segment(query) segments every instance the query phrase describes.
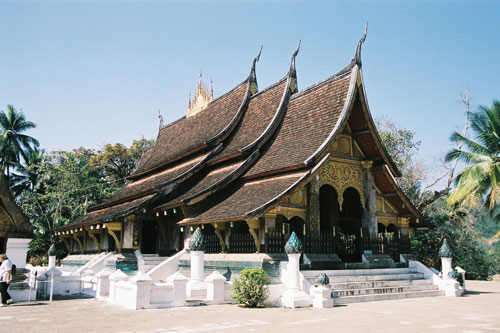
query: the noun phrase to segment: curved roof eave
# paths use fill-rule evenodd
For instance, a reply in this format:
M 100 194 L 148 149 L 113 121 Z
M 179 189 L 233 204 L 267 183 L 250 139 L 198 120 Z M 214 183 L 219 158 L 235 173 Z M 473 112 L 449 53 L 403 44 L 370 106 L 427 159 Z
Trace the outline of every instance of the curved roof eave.
M 356 90 L 356 84 L 357 74 L 359 70 L 359 65 L 355 64 L 352 69 L 351 77 L 348 90 L 347 97 L 340 115 L 339 119 L 329 135 L 317 150 L 308 158 L 303 162 L 308 166 L 313 164 L 320 156 L 324 154 L 328 146 L 335 137 L 341 130 L 345 122 L 347 121 L 349 112 L 351 110 L 353 103 Z
M 408 207 L 408 208 L 412 213 L 415 217 L 416 219 L 420 219 L 421 223 L 425 225 L 425 220 L 424 216 L 420 213 L 410 200 L 399 187 L 396 182 L 393 175 L 392 174 L 387 165 L 385 165 L 382 170 L 393 187 L 398 196 Z
M 368 125 L 371 133 L 375 136 L 375 142 L 377 145 L 386 164 L 390 169 L 392 173 L 395 177 L 401 177 L 402 175 L 400 171 L 391 157 L 387 151 L 379 134 L 376 127 L 371 114 L 367 100 L 366 91 L 364 88 L 364 84 L 363 75 L 361 69 L 359 71 L 360 81 L 359 85 L 358 90 L 362 92 L 361 98 L 363 103 L 361 104 L 364 106 L 363 111 L 368 121 Z
M 280 194 L 269 201 L 263 205 L 257 208 L 252 211 L 246 213 L 246 218 L 253 218 L 257 217 L 274 208 L 283 198 L 283 197 L 292 193 L 301 186 L 309 181 L 311 176 L 315 174 L 316 170 L 318 170 L 322 165 L 326 163 L 330 155 L 328 152 L 320 161 L 303 176 L 294 183 L 284 191 Z

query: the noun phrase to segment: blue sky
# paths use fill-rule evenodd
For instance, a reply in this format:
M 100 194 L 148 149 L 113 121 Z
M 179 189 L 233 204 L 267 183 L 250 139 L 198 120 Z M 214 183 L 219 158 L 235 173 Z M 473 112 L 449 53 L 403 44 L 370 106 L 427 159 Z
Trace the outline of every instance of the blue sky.
M 130 145 L 133 139 L 156 137 L 158 126 L 157 112 L 160 108 L 166 123 L 186 114 L 189 91 L 196 88 L 199 70 L 203 69 L 205 83 L 214 80 L 214 93 L 217 97 L 242 81 L 248 74 L 252 60 L 263 44 L 262 57 L 256 68 L 260 89 L 280 79 L 288 70 L 290 58 L 300 38 L 302 45 L 297 60 L 298 86 L 302 89 L 337 72 L 351 60 L 365 23 L 369 22 L 368 37 L 362 51 L 363 69 L 369 104 L 375 118 L 385 115 L 403 127 L 415 131 L 417 140 L 422 141 L 420 157 L 426 161 L 447 151 L 451 132 L 463 126 L 465 109 L 458 103 L 460 93 L 465 86 L 472 86 L 472 103 L 491 106 L 493 99 L 500 99 L 500 2 L 491 1 L 112 1 L 12 1 L 0 0 L 0 109 L 11 103 L 39 126 L 31 134 L 39 139 L 44 149 L 100 148 L 104 143 L 119 142 Z

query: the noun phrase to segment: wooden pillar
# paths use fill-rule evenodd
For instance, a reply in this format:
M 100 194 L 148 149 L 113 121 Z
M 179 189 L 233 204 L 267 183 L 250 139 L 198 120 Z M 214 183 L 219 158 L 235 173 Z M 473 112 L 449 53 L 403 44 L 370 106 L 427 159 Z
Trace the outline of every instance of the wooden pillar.
M 319 176 L 317 176 L 312 178 L 311 182 L 308 185 L 308 197 L 307 206 L 306 229 L 306 233 L 310 234 L 314 238 L 318 238 L 320 235 L 320 211 L 319 188 Z
M 365 201 L 363 210 L 362 215 L 362 223 L 363 233 L 371 237 L 376 237 L 378 232 L 376 213 L 376 197 L 375 180 L 373 175 L 371 169 L 373 162 L 368 160 L 362 162 L 363 172 L 363 188 Z

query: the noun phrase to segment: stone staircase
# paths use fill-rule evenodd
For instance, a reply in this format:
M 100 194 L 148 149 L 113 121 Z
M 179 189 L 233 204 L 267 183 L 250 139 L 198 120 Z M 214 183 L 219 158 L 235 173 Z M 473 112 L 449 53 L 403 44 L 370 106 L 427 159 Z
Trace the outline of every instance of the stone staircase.
M 335 305 L 345 304 L 359 302 L 399 299 L 418 297 L 444 296 L 444 292 L 439 290 L 438 287 L 432 284 L 432 280 L 424 279 L 423 273 L 418 273 L 415 268 L 378 268 L 376 269 L 357 269 L 335 270 L 323 271 L 328 275 L 332 291 L 332 295 L 335 299 Z M 304 277 L 314 284 L 321 271 L 302 271 Z
M 165 260 L 169 258 L 160 256 L 157 254 L 142 254 L 144 260 L 145 272 L 147 272 L 161 263 Z
M 16 274 L 12 277 L 12 281 L 9 287 L 8 291 L 11 296 L 15 302 L 24 301 L 28 301 L 30 291 L 30 287 L 27 281 L 27 278 L 31 270 L 24 268 L 16 268 Z

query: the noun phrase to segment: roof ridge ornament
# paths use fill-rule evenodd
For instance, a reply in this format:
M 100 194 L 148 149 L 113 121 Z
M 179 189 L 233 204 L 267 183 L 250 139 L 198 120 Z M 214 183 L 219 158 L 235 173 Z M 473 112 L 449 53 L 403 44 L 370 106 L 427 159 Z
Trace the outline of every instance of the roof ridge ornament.
M 251 95 L 253 95 L 258 91 L 258 87 L 255 70 L 256 64 L 260 59 L 261 54 L 262 52 L 263 46 L 262 44 L 260 50 L 258 54 L 254 59 L 252 65 L 251 71 L 249 76 L 250 86 L 250 91 Z
M 292 58 L 290 68 L 290 72 L 294 74 L 296 71 L 295 60 L 297 55 L 298 55 L 300 48 L 301 44 L 301 40 L 299 40 L 298 45 L 292 56 Z
M 301 44 L 301 40 L 299 40 L 298 45 L 292 56 L 292 58 L 288 75 L 289 84 L 289 88 L 292 94 L 297 92 L 298 90 L 297 86 L 296 67 L 295 63 L 296 57 L 297 56 L 300 49 Z
M 162 128 L 164 124 L 164 120 L 162 114 L 161 116 L 160 108 L 158 111 L 159 125 L 159 127 Z
M 366 22 L 363 36 L 361 38 L 358 43 L 354 59 L 353 60 L 353 65 L 355 64 L 362 65 L 361 58 L 361 49 L 362 45 L 365 41 L 367 36 L 368 22 Z

